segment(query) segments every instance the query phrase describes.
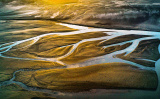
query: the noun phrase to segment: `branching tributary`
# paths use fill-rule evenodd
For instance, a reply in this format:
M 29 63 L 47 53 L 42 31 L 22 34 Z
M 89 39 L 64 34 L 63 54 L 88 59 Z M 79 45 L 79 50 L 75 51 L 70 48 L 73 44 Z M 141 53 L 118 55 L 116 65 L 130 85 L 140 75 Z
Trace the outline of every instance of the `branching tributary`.
M 78 29 L 77 31 L 61 33 L 49 33 L 43 34 L 38 36 L 23 40 L 7 43 L 0 45 L 0 57 L 7 58 L 24 60 L 37 61 L 45 61 L 56 62 L 58 63 L 66 66 L 66 68 L 75 68 L 88 66 L 97 64 L 108 63 L 113 63 L 117 62 L 130 64 L 135 66 L 141 69 L 148 70 L 156 71 L 160 83 L 160 59 L 156 61 L 147 59 L 138 59 L 152 62 L 155 62 L 155 68 L 153 67 L 149 67 L 141 65 L 137 63 L 122 59 L 121 59 L 115 56 L 117 55 L 125 53 L 125 57 L 126 56 L 133 52 L 138 46 L 141 41 L 148 40 L 160 39 L 160 35 L 159 32 L 142 31 L 130 30 L 117 30 L 111 29 L 95 28 L 91 28 L 83 26 L 74 25 L 61 23 L 57 23 L 57 24 L 69 27 L 69 28 Z M 66 35 L 73 35 L 77 34 L 88 33 L 89 32 L 102 32 L 107 34 L 107 36 L 94 38 L 86 39 L 74 44 L 72 44 L 73 47 L 71 49 L 68 53 L 62 56 L 55 58 L 48 58 L 40 57 L 33 59 L 35 58 L 28 58 L 12 57 L 3 55 L 3 53 L 13 50 L 13 47 L 29 41 L 34 41 L 31 43 L 21 48 L 22 49 L 33 45 L 43 37 L 53 35 L 65 36 Z M 123 45 L 129 43 L 131 43 L 131 45 L 124 49 L 110 53 L 105 55 L 92 58 L 89 59 L 82 62 L 69 65 L 60 60 L 70 55 L 76 50 L 79 45 L 85 42 L 92 41 L 102 40 L 102 42 L 118 37 L 128 35 L 132 35 L 130 34 L 137 35 L 146 35 L 146 37 L 139 38 L 118 43 L 105 46 L 103 46 L 103 48 L 107 48 L 112 46 Z M 26 85 L 20 82 L 18 82 L 14 81 L 16 77 L 15 74 L 21 71 L 32 71 L 34 70 L 30 70 L 20 69 L 22 70 L 18 70 L 13 73 L 13 78 L 8 81 L 5 81 L 0 84 L 0 87 L 3 86 L 9 85 L 14 83 L 19 85 L 25 89 L 31 91 L 37 91 L 51 93 L 49 94 L 53 93 L 53 91 L 46 89 L 40 89 L 26 86 Z M 157 89 L 157 93 L 160 92 L 160 84 Z M 159 46 L 159 53 L 160 51 L 160 44 Z M 63 47 L 67 47 L 65 46 L 60 46 Z M 64 69 L 62 68 L 57 68 L 60 69 Z M 67 45 L 67 46 L 71 46 L 71 45 Z M 52 68 L 47 68 L 50 69 Z

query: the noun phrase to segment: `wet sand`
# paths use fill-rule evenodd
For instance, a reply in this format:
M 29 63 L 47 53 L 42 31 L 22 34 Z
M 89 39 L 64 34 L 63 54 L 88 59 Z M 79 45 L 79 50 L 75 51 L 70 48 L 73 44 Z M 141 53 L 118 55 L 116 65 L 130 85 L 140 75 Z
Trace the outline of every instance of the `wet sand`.
M 75 25 L 60 23 L 56 23 L 55 26 L 59 25 L 65 27 L 64 32 L 56 32 L 43 34 L 33 37 L 16 41 L 9 43 L 5 43 L 0 46 L 1 52 L 1 74 L 0 85 L 1 87 L 8 86 L 12 84 L 16 84 L 26 90 L 31 91 L 37 91 L 42 93 L 46 93 L 54 97 L 58 97 L 60 96 L 64 98 L 61 94 L 65 94 L 68 98 L 72 93 L 73 97 L 72 98 L 76 95 L 82 97 L 78 95 L 83 94 L 87 91 L 89 96 L 92 92 L 92 90 L 105 89 L 103 90 L 116 89 L 118 90 L 123 89 L 122 93 L 126 93 L 125 95 L 133 94 L 124 90 L 131 90 L 135 93 L 134 89 L 144 90 L 142 93 L 145 93 L 145 89 L 150 92 L 157 92 L 158 85 L 159 75 L 156 71 L 155 66 L 156 61 L 158 58 L 159 51 L 158 46 L 159 32 L 117 30 L 97 28 L 86 27 Z M 147 57 L 152 55 L 156 57 Z M 131 60 L 130 57 L 135 60 L 137 61 Z M 70 29 L 69 33 L 66 30 Z M 25 33 L 31 33 L 29 31 Z M 145 45 L 148 48 L 144 48 Z M 146 51 L 152 51 L 149 53 Z M 103 93 L 99 93 L 98 96 Z M 152 50 L 154 53 L 153 55 Z M 150 64 L 146 63 L 149 62 Z M 107 93 L 104 94 L 108 95 Z

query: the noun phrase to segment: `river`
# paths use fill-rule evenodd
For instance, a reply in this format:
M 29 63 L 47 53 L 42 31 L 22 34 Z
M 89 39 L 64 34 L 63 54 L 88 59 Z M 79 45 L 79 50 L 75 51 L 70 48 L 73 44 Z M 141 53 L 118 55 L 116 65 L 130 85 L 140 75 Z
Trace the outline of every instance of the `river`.
M 91 93 L 85 94 L 87 93 L 65 93 L 57 92 L 53 92 L 53 90 L 36 88 L 37 87 L 31 87 L 26 85 L 21 82 L 14 81 L 16 77 L 16 74 L 21 71 L 36 71 L 41 69 L 34 70 L 30 69 L 21 69 L 17 70 L 13 73 L 13 77 L 10 80 L 4 81 L 0 83 L 0 87 L 9 85 L 14 83 L 29 91 L 36 91 L 40 92 L 47 93 L 54 97 L 71 97 L 73 98 L 77 96 L 82 97 L 84 94 L 84 97 L 92 97 L 92 99 L 99 97 L 116 98 L 121 98 L 126 97 L 130 99 L 131 98 L 135 99 L 135 97 L 138 98 L 146 97 L 158 99 L 157 97 L 160 97 L 159 92 L 160 94 L 160 59 L 156 60 L 141 58 L 138 60 L 155 63 L 155 67 L 149 67 L 142 64 L 137 63 L 133 61 L 127 60 L 117 57 L 117 55 L 123 54 L 125 53 L 124 57 L 125 56 L 129 55 L 137 49 L 140 43 L 140 42 L 148 40 L 155 40 L 160 39 L 160 32 L 149 31 L 131 30 L 122 30 L 110 29 L 98 28 L 83 26 L 76 25 L 63 23 L 54 22 L 55 25 L 62 26 L 69 28 L 74 29 L 74 31 L 62 32 L 61 31 L 55 32 L 46 32 L 39 34 L 38 34 L 24 38 L 13 39 L 13 41 L 5 41 L 5 37 L 4 37 L 6 32 L 7 33 L 11 34 L 13 30 L 16 33 L 15 31 L 20 31 L 22 27 L 18 28 L 5 28 L 8 26 L 14 25 L 14 24 L 19 22 L 20 23 L 25 25 L 23 26 L 27 26 L 26 23 L 30 23 L 34 21 L 32 20 L 9 20 L 1 19 L 0 22 L 0 27 L 1 25 L 0 32 L 1 40 L 0 45 L 0 56 L 4 59 L 26 60 L 31 61 L 36 61 L 55 62 L 66 66 L 65 69 L 67 68 L 76 68 L 85 67 L 98 64 L 109 63 L 124 63 L 132 65 L 140 69 L 144 70 L 155 71 L 158 76 L 158 85 L 156 89 L 157 90 L 143 90 L 125 89 L 131 91 L 132 92 L 122 93 L 112 93 L 114 94 L 109 93 L 103 94 L 104 95 L 99 94 L 93 98 Z M 40 40 L 45 37 L 52 36 L 66 36 L 80 34 L 89 33 L 91 32 L 101 32 L 106 33 L 106 36 L 84 39 L 76 43 L 71 44 L 63 46 L 60 46 L 61 48 L 69 46 L 73 46 L 67 53 L 58 57 L 53 58 L 43 57 L 38 57 L 34 58 L 28 57 L 8 56 L 3 53 L 6 53 L 13 50 L 14 49 L 19 45 L 23 44 L 25 44 L 24 45 L 23 47 L 19 47 L 16 49 L 24 49 L 29 47 L 35 44 Z M 84 61 L 77 62 L 72 64 L 69 64 L 61 60 L 69 56 L 75 52 L 78 47 L 79 46 L 83 43 L 93 41 L 102 41 L 99 43 L 102 43 L 113 39 L 118 37 L 125 36 L 127 35 L 143 35 L 143 37 L 124 41 L 108 45 L 103 46 L 103 49 L 115 46 L 125 45 L 124 44 L 130 43 L 132 44 L 123 49 L 109 53 L 110 54 L 102 55 L 90 58 Z M 23 6 L 19 7 L 18 7 L 12 11 L 7 9 L 9 11 L 2 14 L 1 15 L 3 18 L 5 13 L 17 13 L 13 11 L 24 7 Z M 46 23 L 49 21 L 43 20 L 33 20 L 37 22 L 40 21 Z M 35 27 L 39 28 L 44 25 L 40 24 L 42 25 Z M 34 27 L 32 26 L 26 29 L 31 29 Z M 160 44 L 158 48 L 160 54 Z M 32 43 L 26 44 L 23 43 L 30 42 Z M 1 10 L 5 9 L 6 11 L 6 8 L 1 8 Z M 63 69 L 65 68 L 55 68 L 58 69 Z M 48 29 L 48 26 L 44 28 Z M 26 14 L 30 14 L 32 13 L 28 13 Z M 120 90 L 124 90 L 124 89 L 120 89 Z M 12 35 L 15 36 L 15 34 Z M 7 34 L 6 39 L 8 35 Z M 50 69 L 52 68 L 47 68 Z

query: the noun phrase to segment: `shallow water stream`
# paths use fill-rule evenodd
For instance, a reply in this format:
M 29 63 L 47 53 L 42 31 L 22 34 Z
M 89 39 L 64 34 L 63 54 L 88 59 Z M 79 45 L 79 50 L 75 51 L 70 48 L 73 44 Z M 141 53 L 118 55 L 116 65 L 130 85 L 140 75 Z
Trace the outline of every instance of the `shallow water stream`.
M 157 77 L 159 83 L 157 88 L 155 91 L 149 90 L 142 90 L 124 89 L 132 92 L 117 93 L 109 94 L 111 93 L 101 95 L 101 94 L 91 98 L 103 97 L 114 98 L 121 98 L 123 97 L 132 98 L 136 96 L 136 98 L 140 98 L 149 96 L 149 98 L 153 97 L 153 99 L 159 99 L 156 97 L 160 97 L 160 59 L 156 60 L 140 58 L 138 60 L 155 63 L 155 67 L 150 67 L 131 61 L 120 58 L 116 56 L 120 54 L 125 54 L 124 56 L 130 55 L 133 51 L 134 52 L 139 45 L 141 41 L 160 39 L 160 32 L 147 31 L 131 30 L 120 30 L 112 29 L 96 28 L 84 26 L 62 23 L 56 23 L 54 24 L 74 29 L 74 31 L 56 32 L 43 33 L 29 37 L 25 39 L 24 38 L 16 40 L 10 41 L 5 41 L 5 38 L 3 38 L 3 34 L 6 37 L 10 35 L 4 34 L 14 31 L 18 31 L 21 29 L 15 28 L 16 29 L 10 28 L 4 28 L 10 25 L 14 25 L 16 23 L 14 22 L 19 22 L 25 25 L 26 26 L 28 26 L 22 22 L 33 22 L 29 20 L 7 20 L 3 19 L 6 16 L 11 15 L 7 18 L 9 18 L 17 16 L 23 17 L 27 14 L 31 14 L 36 12 L 32 12 L 32 13 L 28 10 L 29 13 L 26 12 L 25 15 L 21 10 L 21 13 L 17 14 L 17 10 L 21 9 L 25 6 L 20 6 L 15 8 L 7 6 L 8 7 L 2 7 L 0 13 L 0 17 L 4 20 L 0 20 L 0 36 L 2 36 L 1 40 L 4 39 L 3 42 L 0 42 L 0 57 L 7 59 L 25 60 L 32 61 L 40 61 L 55 62 L 67 66 L 62 68 L 57 68 L 55 69 L 74 68 L 85 67 L 87 66 L 106 63 L 124 63 L 132 65 L 140 69 L 144 70 L 155 71 L 158 76 L 158 79 Z M 32 41 L 32 43 L 26 44 L 22 47 L 16 49 L 19 49 L 24 49 L 29 47 L 35 44 L 40 40 L 45 37 L 50 36 L 63 36 L 79 34 L 89 33 L 92 32 L 99 32 L 106 33 L 107 36 L 93 38 L 85 39 L 73 44 L 62 46 L 60 46 L 61 48 L 69 46 L 73 47 L 64 55 L 55 58 L 39 57 L 34 58 L 26 57 L 25 58 L 13 56 L 8 56 L 4 54 L 10 51 L 15 50 L 14 46 L 15 47 L 22 44 L 27 42 Z M 113 52 L 108 54 L 90 58 L 86 60 L 79 62 L 71 64 L 68 64 L 61 60 L 69 56 L 75 52 L 79 45 L 86 42 L 95 41 L 102 41 L 99 43 L 102 43 L 115 38 L 122 36 L 126 36 L 127 35 L 142 35 L 145 37 L 138 38 L 117 43 L 103 46 L 102 50 L 103 49 L 108 48 L 114 46 L 125 45 L 123 44 L 131 43 L 131 45 L 130 45 L 124 49 L 116 51 Z M 34 87 L 30 87 L 20 82 L 18 82 L 14 81 L 16 77 L 16 73 L 20 72 L 21 71 L 35 71 L 37 70 L 27 69 L 21 69 L 14 72 L 13 76 L 10 80 L 6 81 L 0 83 L 0 87 L 9 85 L 14 83 L 29 91 L 35 91 L 47 93 L 54 97 L 74 97 L 79 96 L 80 98 L 83 94 L 85 98 L 93 94 L 90 93 L 86 94 L 82 93 L 65 93 L 57 92 L 53 91 L 55 90 L 42 89 Z M 47 23 L 49 21 L 43 20 L 39 20 L 45 22 Z M 158 48 L 160 54 L 160 44 Z M 40 28 L 42 24 L 41 25 L 36 27 Z M 44 28 L 48 29 L 48 26 Z M 4 13 L 4 10 L 8 10 L 6 11 Z M 32 26 L 28 28 L 33 28 Z M 46 69 L 50 69 L 52 68 L 48 68 Z

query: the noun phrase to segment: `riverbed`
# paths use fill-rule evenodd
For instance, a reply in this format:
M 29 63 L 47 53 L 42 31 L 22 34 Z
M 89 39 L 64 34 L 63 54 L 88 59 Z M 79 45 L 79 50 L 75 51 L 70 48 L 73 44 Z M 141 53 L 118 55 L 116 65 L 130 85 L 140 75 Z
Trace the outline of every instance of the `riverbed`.
M 44 98 L 71 99 L 80 98 L 95 99 L 99 98 L 124 99 L 124 98 L 131 99 L 139 98 L 154 99 L 158 99 L 160 96 L 160 58 L 160 32 L 136 30 L 127 30 L 99 28 L 88 26 L 83 26 L 61 22 L 57 22 L 52 20 L 38 19 L 37 16 L 40 12 L 38 7 L 28 6 L 30 5 L 16 6 L 8 5 L 1 6 L 0 11 L 0 98 L 5 99 L 23 98 L 25 99 Z
M 112 89 L 114 88 L 108 89 L 104 88 L 104 89 L 100 87 L 100 89 L 98 88 L 94 89 L 96 94 L 92 96 L 93 93 L 89 91 L 90 92 L 84 91 L 75 93 L 71 92 L 71 93 L 64 91 L 63 93 L 62 89 L 60 92 L 49 89 L 42 89 L 35 86 L 28 86 L 24 84 L 26 82 L 23 82 L 15 81 L 16 76 L 19 72 L 28 71 L 52 70 L 57 69 L 68 69 L 81 68 L 94 65 L 110 63 L 123 63 L 131 65 L 135 67 L 135 68 L 143 71 L 144 70 L 156 72 L 158 81 L 158 83 L 160 78 L 159 67 L 159 58 L 158 60 L 154 60 L 151 58 L 137 58 L 138 60 L 143 61 L 150 62 L 155 64 L 155 66 L 151 66 L 151 67 L 143 65 L 143 63 L 138 63 L 134 61 L 119 57 L 118 55 L 124 56 L 123 57 L 131 55 L 138 47 L 142 41 L 155 40 L 160 38 L 160 36 L 159 32 L 146 31 L 126 30 L 116 30 L 112 29 L 96 28 L 76 25 L 63 23 L 58 23 L 54 22 L 54 26 L 55 25 L 63 26 L 70 29 L 70 31 L 45 33 L 25 39 L 21 39 L 21 40 L 4 43 L 0 45 L 0 56 L 3 60 L 8 59 L 23 61 L 23 60 L 28 61 L 50 62 L 54 62 L 66 67 L 58 67 L 42 68 L 34 69 L 25 67 L 15 71 L 14 72 L 11 79 L 6 81 L 2 81 L 0 85 L 1 87 L 6 86 L 13 84 L 16 84 L 29 91 L 36 91 L 46 93 L 54 97 L 61 97 L 65 98 L 68 97 L 72 97 L 72 98 L 77 96 L 81 97 L 83 96 L 80 95 L 86 94 L 83 97 L 91 97 L 95 96 L 96 98 L 99 97 L 122 97 L 129 97 L 127 98 L 136 97 L 155 97 L 155 99 L 160 96 L 159 95 L 160 90 L 159 85 L 153 90 L 141 90 L 143 89 L 138 90 L 134 90 L 133 91 L 134 87 L 131 87 L 131 89 L 122 88 L 118 89 Z M 100 32 L 104 34 L 106 34 L 106 36 L 96 37 L 92 37 L 81 40 L 76 43 L 66 44 L 68 45 L 58 46 L 61 48 L 69 46 L 73 46 L 64 54 L 54 58 L 54 56 L 50 58 L 46 56 L 42 57 L 38 56 L 33 57 L 13 55 L 11 54 L 5 54 L 9 52 L 13 53 L 16 51 L 23 50 L 23 51 L 37 44 L 39 41 L 47 39 L 55 36 L 59 37 L 84 34 L 91 33 L 91 32 L 96 33 L 96 35 Z M 125 35 L 137 36 L 141 35 L 142 37 L 135 38 L 131 40 L 126 40 L 121 42 L 121 41 L 116 43 L 103 45 L 101 50 L 114 46 L 118 46 L 120 47 L 125 44 L 130 43 L 131 44 L 122 49 L 116 50 L 107 54 L 103 54 L 91 57 L 84 59 L 80 59 L 80 61 L 75 60 L 77 61 L 72 60 L 72 62 L 67 62 L 67 60 L 63 61 L 65 59 L 72 56 L 72 54 L 74 55 L 77 50 L 80 46 L 82 44 L 89 42 L 100 41 L 99 44 L 101 44 L 110 40 L 114 40 L 115 38 L 120 37 L 127 36 Z M 23 23 L 30 22 L 27 20 L 20 20 L 15 22 L 19 23 Z M 12 21 L 4 20 L 0 22 L 5 22 L 5 24 Z M 20 31 L 16 29 L 15 31 L 10 31 L 13 32 L 18 31 L 17 33 Z M 160 46 L 157 46 L 158 51 L 159 50 Z M 36 23 L 40 21 L 36 20 Z M 103 93 L 99 93 L 99 91 L 101 92 Z M 150 57 L 149 54 L 148 57 Z M 14 38 L 14 33 L 13 36 Z M 25 43 L 28 42 L 30 43 Z M 19 64 L 22 65 L 24 64 Z M 127 90 L 128 92 L 125 91 Z

